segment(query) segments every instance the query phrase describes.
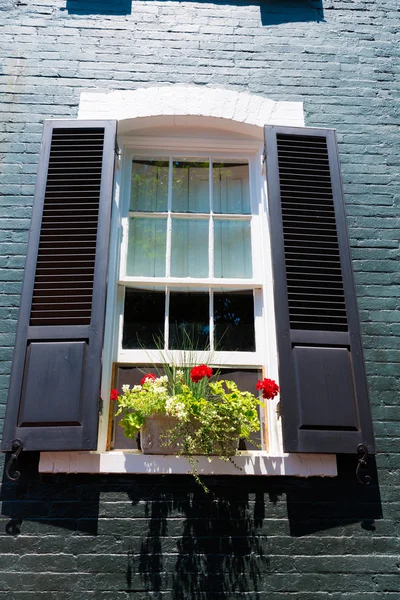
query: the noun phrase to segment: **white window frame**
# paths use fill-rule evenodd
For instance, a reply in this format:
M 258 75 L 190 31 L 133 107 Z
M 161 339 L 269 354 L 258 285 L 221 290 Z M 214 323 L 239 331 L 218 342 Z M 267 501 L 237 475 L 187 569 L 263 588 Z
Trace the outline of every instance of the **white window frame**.
M 220 160 L 240 159 L 248 162 L 251 206 L 251 232 L 253 267 L 253 277 L 248 279 L 223 279 L 209 278 L 201 279 L 162 277 L 151 277 L 151 284 L 171 287 L 175 285 L 198 291 L 201 289 L 208 292 L 212 289 L 237 290 L 243 289 L 254 290 L 255 330 L 256 352 L 213 352 L 214 363 L 219 366 L 261 367 L 266 364 L 265 343 L 267 336 L 264 323 L 263 306 L 264 261 L 256 260 L 255 257 L 263 257 L 263 229 L 261 222 L 263 212 L 260 201 L 256 207 L 256 199 L 260 198 L 260 179 L 257 167 L 260 163 L 260 151 L 259 142 L 254 142 L 253 147 L 246 141 L 242 150 L 240 140 L 233 140 L 237 152 L 232 152 L 232 143 L 227 143 L 224 149 L 220 143 L 217 150 L 204 148 L 211 145 L 210 138 L 180 138 L 182 147 L 178 146 L 176 138 L 161 137 L 152 140 L 151 149 L 146 144 L 146 139 L 139 140 L 127 138 L 123 139 L 123 158 L 121 162 L 121 243 L 120 264 L 118 280 L 117 315 L 119 326 L 119 334 L 117 342 L 117 356 L 113 359 L 120 364 L 152 364 L 163 362 L 160 351 L 128 350 L 122 350 L 122 330 L 124 295 L 125 287 L 144 288 L 148 287 L 150 277 L 127 277 L 125 271 L 128 248 L 129 209 L 131 165 L 134 157 L 165 158 L 171 145 L 175 146 L 175 157 L 185 154 L 209 160 L 213 159 Z M 180 352 L 169 350 L 168 356 L 179 362 Z M 204 353 L 198 352 L 198 360 L 202 360 Z M 231 219 L 236 215 L 229 215 Z
M 266 210 L 265 177 L 261 169 L 263 146 L 260 141 L 237 138 L 222 139 L 202 134 L 195 136 L 150 136 L 126 136 L 119 139 L 121 158 L 115 184 L 115 203 L 113 211 L 113 232 L 111 240 L 111 253 L 104 350 L 103 393 L 104 399 L 111 384 L 111 365 L 133 365 L 161 363 L 163 359 L 161 351 L 131 350 L 122 350 L 123 309 L 126 282 L 137 288 L 141 278 L 124 278 L 124 266 L 126 262 L 131 169 L 132 157 L 137 156 L 166 157 L 166 148 L 169 154 L 221 159 L 238 159 L 248 161 L 252 222 L 252 253 L 257 259 L 253 261 L 253 279 L 220 281 L 216 283 L 235 289 L 255 288 L 255 320 L 256 352 L 216 352 L 214 358 L 214 364 L 227 368 L 238 367 L 259 369 L 273 379 L 278 379 L 278 371 L 272 286 L 272 270 L 269 234 Z M 274 409 L 271 405 L 262 416 L 262 438 L 265 439 L 264 429 L 268 430 L 268 453 L 280 454 L 281 439 Z M 100 419 L 99 436 L 99 449 L 106 451 L 109 431 L 107 402 L 105 402 L 103 414 Z M 184 286 L 198 288 L 200 281 L 191 282 L 185 279 Z M 169 351 L 167 355 L 179 361 L 180 351 Z M 166 278 L 151 278 L 165 285 L 170 280 Z M 204 289 L 209 289 L 210 282 L 207 278 L 204 282 Z M 176 278 L 176 282 L 182 287 L 182 278 Z M 204 353 L 199 353 L 199 361 L 203 362 Z M 148 278 L 143 278 L 144 285 L 148 284 Z

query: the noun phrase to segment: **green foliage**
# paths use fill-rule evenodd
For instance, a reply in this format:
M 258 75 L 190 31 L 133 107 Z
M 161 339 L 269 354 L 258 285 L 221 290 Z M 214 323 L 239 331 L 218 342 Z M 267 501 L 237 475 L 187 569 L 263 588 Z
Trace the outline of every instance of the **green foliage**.
M 177 368 L 170 365 L 165 367 L 166 375 L 154 379 L 150 379 L 132 388 L 124 385 L 123 392 L 118 398 L 118 408 L 117 415 L 123 414 L 120 424 L 124 427 L 125 435 L 130 438 L 135 436 L 148 417 L 155 414 L 162 414 L 176 418 L 176 426 L 165 432 L 163 445 L 177 444 L 180 449 L 178 454 L 189 457 L 195 478 L 205 488 L 198 478 L 195 455 L 216 455 L 225 460 L 231 460 L 237 453 L 237 443 L 239 438 L 249 439 L 252 432 L 258 431 L 260 427 L 257 409 L 263 403 L 249 392 L 239 390 L 234 382 L 226 380 L 217 381 L 204 377 L 198 382 L 192 381 L 190 367 Z

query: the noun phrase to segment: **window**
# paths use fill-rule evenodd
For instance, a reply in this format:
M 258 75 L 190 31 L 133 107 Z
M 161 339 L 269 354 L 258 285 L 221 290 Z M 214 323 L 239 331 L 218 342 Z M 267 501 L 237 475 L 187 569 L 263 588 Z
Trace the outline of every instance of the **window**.
M 117 190 L 113 196 L 114 151 L 117 123 L 109 121 L 50 121 L 45 124 L 27 260 L 4 432 L 3 450 L 11 450 L 14 438 L 21 439 L 24 450 L 96 450 L 101 370 L 106 381 L 113 362 L 144 364 L 144 351 L 157 352 L 153 345 L 153 331 L 172 352 L 178 351 L 182 332 L 194 332 L 201 342 L 210 343 L 224 366 L 268 369 L 279 362 L 284 450 L 295 453 L 353 452 L 362 440 L 374 448 L 352 274 L 335 134 L 332 130 L 267 126 L 265 130 L 268 194 L 260 170 L 260 140 L 211 140 L 192 135 L 192 142 L 174 137 L 124 139 L 123 165 L 117 177 Z M 151 334 L 132 335 L 131 324 L 148 317 L 148 306 L 153 306 Z M 137 185 L 131 186 L 132 176 L 150 189 L 151 204 L 145 203 Z M 237 312 L 247 332 L 238 344 L 235 339 Z M 241 191 L 229 207 L 223 196 L 230 186 Z M 115 203 L 112 246 L 109 251 L 111 201 Z M 68 289 L 71 300 L 60 305 L 56 291 Z M 41 318 L 36 322 L 34 294 L 40 297 Z M 103 339 L 106 292 L 109 300 L 106 335 Z M 336 281 L 327 300 L 324 282 Z M 195 241 L 197 252 L 191 257 L 188 236 Z M 48 274 L 61 284 L 56 288 L 46 283 Z M 332 309 L 340 311 L 340 327 L 331 316 Z M 69 261 L 71 247 L 79 260 Z M 107 285 L 107 263 L 113 276 Z M 226 239 L 233 249 L 224 254 Z M 129 309 L 133 293 L 139 300 Z M 80 322 L 81 309 L 89 316 Z M 61 238 L 66 242 L 60 253 L 59 243 Z M 151 174 L 142 178 L 144 166 Z M 250 320 L 254 314 L 254 339 Z M 96 242 L 88 240 L 94 230 Z M 240 263 L 240 278 L 234 267 Z M 248 171 L 249 193 L 245 191 Z
M 260 256 L 259 225 L 259 203 L 253 186 L 253 195 L 250 190 L 250 159 L 220 156 L 181 157 L 175 154 L 168 157 L 130 156 L 124 163 L 129 172 L 130 187 L 125 193 L 122 223 L 122 245 L 119 280 L 122 289 L 119 322 L 123 324 L 120 332 L 118 362 L 142 363 L 149 362 L 149 350 L 161 349 L 170 352 L 190 346 L 201 351 L 208 348 L 217 364 L 253 365 L 262 363 L 262 333 L 261 329 L 262 297 L 261 267 L 256 258 Z
M 165 152 L 174 141 L 165 136 L 157 142 L 158 150 L 142 148 L 138 153 L 136 140 L 125 139 L 121 171 L 121 198 L 119 212 L 121 219 L 120 256 L 118 270 L 117 330 L 118 338 L 111 362 L 117 363 L 115 384 L 119 387 L 124 383 L 136 384 L 141 378 L 136 366 L 161 363 L 166 355 L 173 360 L 182 360 L 182 349 L 192 348 L 191 354 L 199 363 L 211 357 L 212 365 L 224 370 L 245 389 L 255 393 L 255 385 L 266 365 L 266 336 L 264 302 L 264 291 L 272 289 L 266 287 L 261 249 L 263 241 L 261 221 L 265 216 L 261 198 L 261 182 L 257 168 L 260 158 L 259 141 L 241 148 L 241 139 L 228 140 L 224 149 L 198 150 L 199 143 L 206 148 L 208 140 L 204 130 L 195 137 L 181 139 L 185 152 L 176 147 L 172 152 Z M 115 425 L 110 446 L 116 448 L 135 447 Z M 258 445 L 264 436 L 261 432 L 255 441 Z

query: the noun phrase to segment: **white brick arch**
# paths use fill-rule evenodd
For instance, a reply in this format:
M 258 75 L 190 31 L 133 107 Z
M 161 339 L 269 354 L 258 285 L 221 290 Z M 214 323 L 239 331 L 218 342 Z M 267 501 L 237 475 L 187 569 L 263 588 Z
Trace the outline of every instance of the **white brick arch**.
M 179 84 L 175 85 L 149 87 L 125 91 L 118 90 L 106 92 L 82 92 L 80 99 L 78 119 L 118 119 L 120 132 L 157 126 L 168 127 L 184 126 L 191 127 L 205 126 L 218 129 L 227 129 L 246 135 L 260 137 L 262 128 L 266 124 L 304 126 L 303 102 L 274 101 L 261 96 L 227 89 Z

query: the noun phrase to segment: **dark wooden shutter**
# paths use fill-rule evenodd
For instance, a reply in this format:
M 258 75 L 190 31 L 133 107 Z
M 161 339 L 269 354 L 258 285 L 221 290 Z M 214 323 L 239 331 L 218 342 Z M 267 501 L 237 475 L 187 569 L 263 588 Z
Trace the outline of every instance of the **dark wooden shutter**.
M 374 444 L 357 309 L 343 199 L 336 138 L 334 130 L 266 126 L 265 130 L 268 186 L 274 278 L 275 309 L 276 313 L 284 447 L 285 451 L 294 452 L 355 453 L 359 443 L 366 442 L 370 451 L 374 452 Z
M 10 451 L 14 437 L 22 441 L 24 450 L 76 450 L 96 448 L 108 260 L 116 126 L 115 121 L 47 121 L 44 126 L 24 280 L 11 377 L 2 449 Z

